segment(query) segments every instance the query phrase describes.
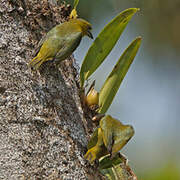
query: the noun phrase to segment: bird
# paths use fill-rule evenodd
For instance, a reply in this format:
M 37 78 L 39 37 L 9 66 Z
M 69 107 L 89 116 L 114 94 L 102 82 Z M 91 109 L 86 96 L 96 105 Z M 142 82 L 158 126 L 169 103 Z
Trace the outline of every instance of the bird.
M 49 61 L 57 62 L 58 63 L 64 60 L 72 54 L 80 44 L 82 37 L 87 36 L 93 40 L 93 36 L 91 32 L 92 27 L 90 23 L 83 19 L 79 18 L 75 19 L 70 19 L 70 20 L 60 24 L 51 29 L 46 35 L 39 43 L 39 50 L 36 56 L 30 61 L 28 65 L 31 69 L 36 70 L 40 69 L 39 68 L 44 62 Z

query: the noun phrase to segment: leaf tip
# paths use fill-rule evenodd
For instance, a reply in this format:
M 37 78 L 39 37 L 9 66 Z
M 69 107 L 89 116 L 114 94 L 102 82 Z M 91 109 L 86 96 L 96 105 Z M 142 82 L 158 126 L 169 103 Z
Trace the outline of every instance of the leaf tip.
M 134 14 L 138 11 L 140 11 L 140 8 L 129 8 L 124 11 L 133 11 L 133 15 Z
M 137 11 L 140 11 L 140 8 L 136 8 Z
M 143 37 L 140 36 L 136 37 L 132 43 L 140 44 L 138 45 L 140 46 L 142 39 L 142 38 Z
M 142 37 L 140 36 L 138 36 L 137 39 L 142 40 Z
M 137 40 L 140 46 L 142 39 L 142 37 L 141 36 L 140 36 L 136 38 L 136 42 Z

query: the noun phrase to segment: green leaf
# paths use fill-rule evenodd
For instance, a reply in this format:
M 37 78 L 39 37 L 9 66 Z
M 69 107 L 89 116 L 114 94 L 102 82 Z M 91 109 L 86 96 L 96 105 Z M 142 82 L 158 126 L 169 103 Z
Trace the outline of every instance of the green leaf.
M 112 159 L 111 160 L 110 155 L 107 155 L 103 157 L 99 160 L 99 166 L 98 168 L 103 175 L 109 180 L 129 180 L 129 177 L 132 177 L 132 179 L 136 179 L 136 178 L 127 164 L 127 160 L 119 153 Z
M 135 39 L 124 52 L 118 61 L 110 74 L 106 80 L 103 86 L 100 91 L 99 98 L 99 107 L 100 107 L 98 112 L 103 114 L 106 113 L 106 112 L 111 104 L 118 90 L 120 85 L 126 74 L 139 48 L 141 43 L 141 37 L 139 37 Z
M 87 146 L 88 150 L 95 146 L 97 144 L 98 140 L 98 128 L 96 128 L 93 133 L 89 141 Z
M 79 2 L 79 0 L 74 0 L 74 6 L 73 4 L 74 8 L 75 10 Z
M 101 169 L 99 170 L 106 169 L 113 167 L 113 165 L 117 165 L 123 162 L 124 160 L 122 156 L 121 156 L 119 152 L 117 155 L 116 153 L 116 156 L 112 159 L 109 153 L 108 155 L 107 155 L 103 157 L 99 160 L 99 167 L 97 168 Z
M 101 174 L 103 174 L 106 178 L 108 180 L 118 180 L 117 174 L 116 171 L 115 172 L 113 166 L 112 168 L 104 169 L 100 170 Z
M 139 9 L 135 8 L 129 8 L 121 13 L 117 16 L 108 24 L 104 27 L 104 28 L 99 34 L 89 49 L 82 64 L 81 70 L 80 73 L 80 79 L 81 87 L 83 87 L 85 80 L 87 80 L 90 75 L 98 68 L 107 56 L 109 54 L 119 38 L 126 26 L 132 17 L 137 11 Z

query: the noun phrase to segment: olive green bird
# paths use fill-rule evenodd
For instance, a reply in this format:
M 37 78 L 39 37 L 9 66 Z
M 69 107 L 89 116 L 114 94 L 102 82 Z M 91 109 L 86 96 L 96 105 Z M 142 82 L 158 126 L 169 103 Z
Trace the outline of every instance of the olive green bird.
M 30 67 L 35 70 L 39 70 L 38 69 L 41 65 L 43 63 L 47 61 L 52 61 L 59 62 L 65 59 L 71 55 L 73 53 L 80 43 L 83 36 L 87 36 L 93 39 L 93 37 L 90 31 L 92 27 L 90 23 L 82 19 L 78 18 L 79 19 L 71 19 L 68 21 L 58 25 L 51 29 L 47 34 L 39 43 L 40 50 L 39 51 L 36 57 L 32 59 L 29 63 L 29 67 Z

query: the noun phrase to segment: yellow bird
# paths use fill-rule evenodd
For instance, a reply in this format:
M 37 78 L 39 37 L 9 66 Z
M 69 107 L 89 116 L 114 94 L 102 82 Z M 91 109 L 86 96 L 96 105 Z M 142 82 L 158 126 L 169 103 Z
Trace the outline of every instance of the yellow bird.
M 47 61 L 55 61 L 59 62 L 65 59 L 70 56 L 80 43 L 83 36 L 87 36 L 93 39 L 93 37 L 90 31 L 92 27 L 90 23 L 82 19 L 78 18 L 79 19 L 71 19 L 68 21 L 58 25 L 51 29 L 47 34 L 39 43 L 40 49 L 36 57 L 32 59 L 29 63 L 29 67 L 30 67 L 35 70 L 37 70 L 41 65 L 43 63 Z

